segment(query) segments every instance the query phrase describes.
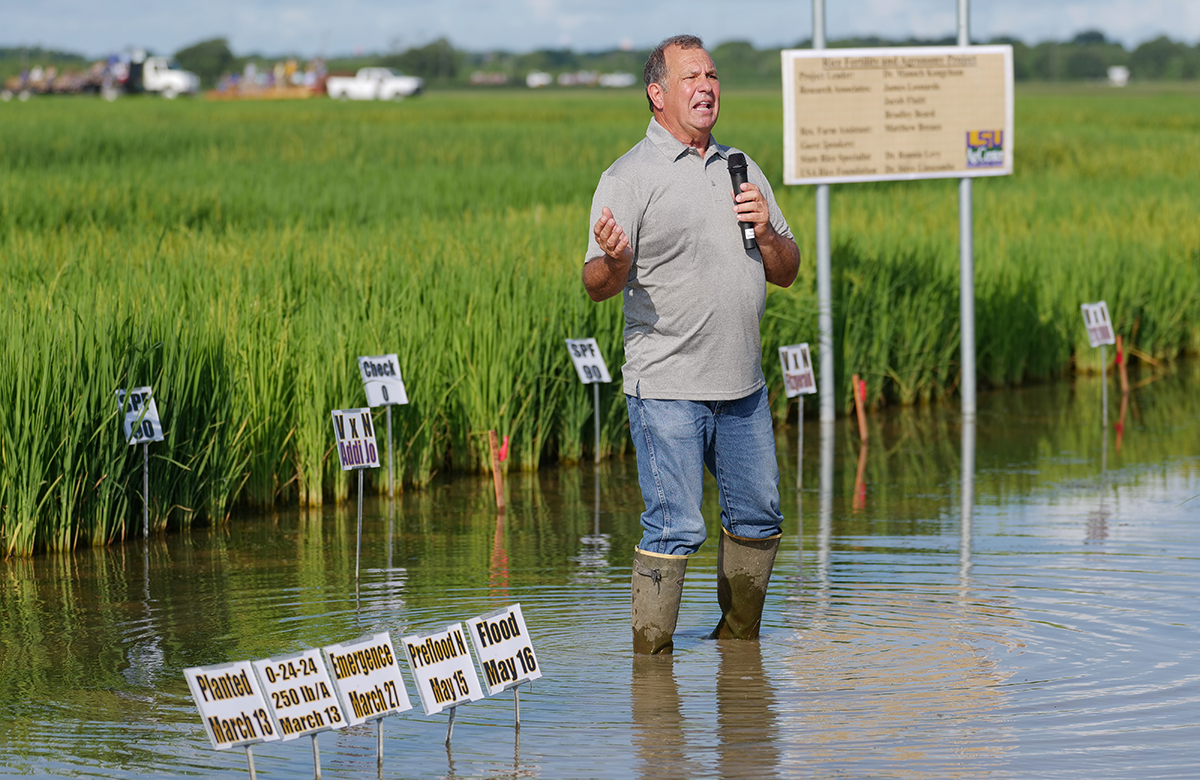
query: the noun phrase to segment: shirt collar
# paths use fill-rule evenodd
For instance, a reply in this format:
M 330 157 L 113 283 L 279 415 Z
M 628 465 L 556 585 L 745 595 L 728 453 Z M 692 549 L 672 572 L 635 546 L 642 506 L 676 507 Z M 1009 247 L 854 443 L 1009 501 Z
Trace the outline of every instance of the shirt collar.
M 680 141 L 657 122 L 656 118 L 651 118 L 646 133 L 647 138 L 669 159 L 673 162 L 677 161 L 694 148 Z M 715 154 L 726 160 L 730 147 L 718 143 L 714 136 L 710 135 L 710 143 L 706 152 L 706 160 Z

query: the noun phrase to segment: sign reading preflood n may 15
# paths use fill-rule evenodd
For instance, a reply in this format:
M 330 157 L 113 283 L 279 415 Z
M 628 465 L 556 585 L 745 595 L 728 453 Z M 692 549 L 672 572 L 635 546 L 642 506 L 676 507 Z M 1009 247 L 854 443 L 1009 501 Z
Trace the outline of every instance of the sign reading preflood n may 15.
M 782 55 L 784 100 L 784 180 L 786 184 L 819 184 L 1008 175 L 1013 171 L 1013 74 L 1011 45 L 817 50 L 783 50 Z
M 187 668 L 183 671 L 214 748 L 220 750 L 237 746 L 281 739 L 249 660 L 215 666 Z
M 440 632 L 404 637 L 403 642 L 425 714 L 432 715 L 450 707 L 484 698 L 467 646 L 465 632 L 461 623 L 455 623 Z
M 359 357 L 358 361 L 368 405 L 373 408 L 379 406 L 408 404 L 408 400 L 405 387 L 400 373 L 398 357 L 395 353 L 386 355 Z
M 337 446 L 341 467 L 344 471 L 349 470 L 380 467 L 374 433 L 372 416 L 370 408 L 332 410 Z

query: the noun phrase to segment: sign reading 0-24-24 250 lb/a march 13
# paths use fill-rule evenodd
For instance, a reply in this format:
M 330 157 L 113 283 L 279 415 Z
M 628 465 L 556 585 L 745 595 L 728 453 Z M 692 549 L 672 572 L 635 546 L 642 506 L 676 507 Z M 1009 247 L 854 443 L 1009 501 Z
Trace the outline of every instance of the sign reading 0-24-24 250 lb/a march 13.
M 1009 175 L 1013 169 L 1013 74 L 1011 45 L 815 50 L 786 50 L 782 52 L 784 99 L 784 180 L 786 184 L 818 184 Z

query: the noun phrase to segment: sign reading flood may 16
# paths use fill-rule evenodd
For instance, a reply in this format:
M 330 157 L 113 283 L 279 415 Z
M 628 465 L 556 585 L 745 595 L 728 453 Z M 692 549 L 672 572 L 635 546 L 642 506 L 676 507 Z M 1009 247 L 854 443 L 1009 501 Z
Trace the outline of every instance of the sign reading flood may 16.
M 1013 75 L 1011 46 L 996 46 L 807 50 L 782 51 L 784 99 L 784 180 L 786 184 L 818 184 L 1007 175 L 1013 170 Z

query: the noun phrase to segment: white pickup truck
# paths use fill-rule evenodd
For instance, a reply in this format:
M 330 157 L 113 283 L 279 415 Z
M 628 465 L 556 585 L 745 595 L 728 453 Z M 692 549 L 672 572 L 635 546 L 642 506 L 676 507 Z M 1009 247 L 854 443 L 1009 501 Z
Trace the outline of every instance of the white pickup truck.
M 331 98 L 347 100 L 399 100 L 405 97 L 418 94 L 424 89 L 424 81 L 420 78 L 402 74 L 390 68 L 378 67 L 361 68 L 354 77 L 327 77 L 325 84 L 327 93 Z
M 167 99 L 172 99 L 181 94 L 197 94 L 200 89 L 200 79 L 196 74 L 182 69 L 164 57 L 149 57 L 144 61 L 142 75 L 142 86 L 145 91 L 158 93 Z

